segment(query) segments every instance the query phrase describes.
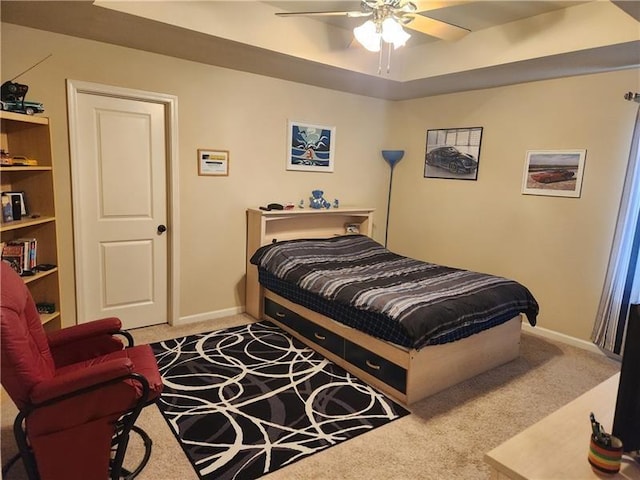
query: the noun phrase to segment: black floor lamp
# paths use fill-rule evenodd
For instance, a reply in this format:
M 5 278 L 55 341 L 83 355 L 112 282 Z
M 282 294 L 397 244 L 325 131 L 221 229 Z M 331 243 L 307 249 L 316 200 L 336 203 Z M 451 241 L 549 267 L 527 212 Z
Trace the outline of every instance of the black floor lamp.
M 387 245 L 389 220 L 390 209 L 391 195 L 393 175 L 394 168 L 397 163 L 403 158 L 405 151 L 403 150 L 382 150 L 382 155 L 384 159 L 390 166 L 391 170 L 389 183 L 387 211 L 385 233 L 385 249 Z

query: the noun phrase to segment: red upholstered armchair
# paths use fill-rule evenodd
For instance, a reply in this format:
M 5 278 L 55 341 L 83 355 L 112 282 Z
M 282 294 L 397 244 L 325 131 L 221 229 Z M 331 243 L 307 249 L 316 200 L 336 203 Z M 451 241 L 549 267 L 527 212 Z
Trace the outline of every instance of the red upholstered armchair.
M 44 330 L 33 300 L 23 280 L 4 262 L 0 262 L 1 274 L 0 292 L 1 324 L 1 383 L 20 411 L 14 423 L 14 432 L 20 453 L 30 479 L 49 480 L 88 480 L 132 478 L 139 473 L 149 460 L 151 441 L 144 431 L 134 425 L 142 408 L 156 400 L 162 391 L 162 383 L 154 355 L 148 345 L 133 346 L 132 337 L 126 332 L 120 332 L 121 324 L 117 318 L 109 318 L 75 326 L 47 334 Z M 144 455 L 138 467 L 129 472 L 122 467 L 131 430 L 141 435 L 145 445 Z M 118 335 L 124 336 L 130 346 L 126 348 Z

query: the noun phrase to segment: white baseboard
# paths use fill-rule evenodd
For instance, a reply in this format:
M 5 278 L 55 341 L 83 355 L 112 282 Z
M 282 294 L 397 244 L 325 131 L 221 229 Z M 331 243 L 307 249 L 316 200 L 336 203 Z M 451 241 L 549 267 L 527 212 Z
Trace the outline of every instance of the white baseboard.
M 527 323 L 523 323 L 523 332 L 546 338 L 580 348 L 588 351 L 606 356 L 606 353 L 593 343 L 564 334 L 540 327 L 533 327 Z
M 174 324 L 174 326 L 179 326 L 193 323 L 218 319 L 243 313 L 245 310 L 244 306 L 239 306 L 226 309 L 208 312 L 192 315 L 187 316 L 179 318 Z

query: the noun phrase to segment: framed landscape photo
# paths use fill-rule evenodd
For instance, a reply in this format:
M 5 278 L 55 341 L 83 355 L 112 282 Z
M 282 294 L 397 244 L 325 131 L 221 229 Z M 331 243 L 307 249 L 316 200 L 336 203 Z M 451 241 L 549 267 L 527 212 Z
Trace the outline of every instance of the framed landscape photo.
M 457 128 L 427 130 L 424 174 L 424 178 L 439 178 L 469 180 L 477 180 L 483 127 L 463 127 Z
M 317 125 L 292 121 L 288 121 L 287 150 L 286 169 L 289 170 L 323 172 L 333 172 L 334 168 L 335 136 L 335 127 Z
M 198 175 L 203 176 L 228 176 L 229 172 L 229 150 L 198 149 Z
M 522 192 L 524 194 L 571 197 L 580 197 L 583 174 L 586 155 L 586 150 L 538 150 L 526 152 L 525 164 L 523 173 Z

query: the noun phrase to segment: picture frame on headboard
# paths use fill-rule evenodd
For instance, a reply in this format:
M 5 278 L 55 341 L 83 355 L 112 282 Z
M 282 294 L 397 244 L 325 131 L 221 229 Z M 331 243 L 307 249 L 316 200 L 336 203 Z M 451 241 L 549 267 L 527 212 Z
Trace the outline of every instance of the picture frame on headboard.
M 286 169 L 298 171 L 326 172 L 330 173 L 334 171 L 334 160 L 336 128 L 331 126 L 325 126 L 289 120 L 288 124 Z
M 348 223 L 346 224 L 345 225 L 345 233 L 348 234 L 358 234 L 360 233 L 360 229 L 358 224 L 352 223 Z

